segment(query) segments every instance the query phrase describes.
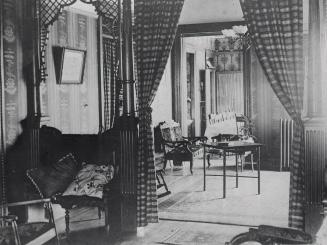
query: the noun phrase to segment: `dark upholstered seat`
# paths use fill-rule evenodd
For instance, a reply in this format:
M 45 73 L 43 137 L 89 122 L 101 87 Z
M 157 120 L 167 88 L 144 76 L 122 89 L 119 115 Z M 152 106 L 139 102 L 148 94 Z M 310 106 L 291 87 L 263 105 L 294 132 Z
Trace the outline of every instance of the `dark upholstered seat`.
M 105 224 L 109 230 L 108 207 L 110 201 L 116 197 L 115 192 L 116 188 L 111 186 L 116 182 L 112 181 L 103 187 L 103 194 L 102 198 L 95 197 L 84 195 L 61 195 L 75 178 L 83 163 L 99 165 L 115 165 L 115 147 L 117 144 L 115 141 L 115 131 L 107 131 L 98 135 L 68 135 L 62 134 L 59 130 L 44 125 L 40 130 L 40 146 L 41 144 L 40 156 L 41 166 L 37 169 L 32 169 L 27 171 L 28 176 L 32 181 L 34 185 L 39 186 L 38 191 L 42 197 L 50 197 L 53 203 L 60 204 L 66 211 L 65 219 L 66 223 L 66 234 L 68 235 L 70 230 L 69 225 L 70 220 L 69 213 L 73 207 L 99 207 L 99 218 L 101 218 L 101 210 L 105 211 Z M 64 181 L 66 185 L 62 185 Z M 37 181 L 40 183 L 35 183 Z

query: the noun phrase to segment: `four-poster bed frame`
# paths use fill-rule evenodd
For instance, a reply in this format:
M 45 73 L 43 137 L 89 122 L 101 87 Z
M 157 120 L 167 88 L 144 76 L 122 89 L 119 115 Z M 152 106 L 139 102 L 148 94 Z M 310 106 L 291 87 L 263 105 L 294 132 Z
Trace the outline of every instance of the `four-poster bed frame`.
M 120 199 L 119 209 L 119 230 L 136 231 L 136 187 L 137 121 L 134 114 L 134 76 L 132 42 L 132 15 L 131 0 L 80 0 L 81 2 L 93 5 L 99 17 L 98 25 L 101 27 L 101 33 L 98 44 L 99 56 L 99 70 L 101 79 L 112 79 L 104 74 L 103 70 L 106 65 L 103 61 L 103 46 L 109 40 L 115 42 L 115 54 L 114 68 L 115 83 L 117 80 L 118 87 L 116 92 L 118 97 L 119 91 L 123 88 L 123 115 L 118 115 L 119 107 L 109 125 L 102 126 L 105 122 L 102 108 L 100 115 L 100 131 L 106 130 L 115 125 L 119 136 L 119 150 L 116 155 L 116 164 L 119 170 L 118 175 Z M 31 42 L 32 52 L 32 57 L 27 58 L 30 64 L 29 69 L 29 73 L 26 77 L 27 91 L 27 115 L 30 147 L 29 152 L 28 168 L 35 168 L 39 166 L 39 153 L 40 148 L 39 135 L 39 130 L 43 120 L 41 102 L 40 85 L 47 82 L 46 61 L 46 54 L 49 28 L 57 19 L 64 7 L 74 4 L 78 0 L 26 0 L 26 5 L 29 9 L 25 12 L 29 12 L 32 24 L 29 28 L 31 29 L 31 34 L 26 35 L 24 42 Z M 4 201 L 5 193 L 5 183 L 2 183 L 2 201 Z M 3 177 L 0 181 L 4 182 L 4 172 L 2 172 Z M 3 156 L 5 147 L 1 151 L 1 156 Z M 2 163 L 3 171 L 5 165 L 2 158 Z M 1 30 L 2 32 L 2 23 L 0 22 Z M 112 69 L 112 67 L 106 67 L 106 69 Z M 5 214 L 8 210 L 2 210 Z M 101 93 L 103 98 L 105 93 Z M 99 103 L 101 108 L 103 103 Z

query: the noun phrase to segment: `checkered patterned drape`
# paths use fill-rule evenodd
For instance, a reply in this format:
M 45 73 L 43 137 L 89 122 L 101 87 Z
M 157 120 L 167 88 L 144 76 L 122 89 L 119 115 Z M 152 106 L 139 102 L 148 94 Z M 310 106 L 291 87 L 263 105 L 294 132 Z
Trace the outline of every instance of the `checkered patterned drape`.
M 244 15 L 247 22 L 249 32 L 261 64 L 271 86 L 279 99 L 289 114 L 296 123 L 294 130 L 291 168 L 289 212 L 289 227 L 304 229 L 304 130 L 303 123 L 301 119 L 301 113 L 303 105 L 303 44 L 303 17 L 302 0 L 240 0 Z
M 103 38 L 103 62 L 104 94 L 104 122 L 103 129 L 106 130 L 110 129 L 113 125 L 114 119 L 119 113 L 119 102 L 117 97 L 121 86 L 117 80 L 117 74 L 118 70 L 117 63 L 116 50 L 117 48 L 116 41 L 109 38 Z
M 2 117 L 1 119 L 3 112 L 3 106 L 4 108 L 2 97 L 2 83 L 3 83 L 1 71 L 2 71 L 2 62 L 0 59 L 0 166 L 0 197 L 1 201 L 0 204 L 5 204 L 7 200 L 6 195 L 6 188 L 5 163 L 4 157 L 5 155 L 4 134 L 4 127 Z M 0 30 L 2 30 L 3 20 L 3 6 L 2 8 L 3 1 L 1 1 L 0 4 Z M 3 216 L 7 214 L 7 212 L 6 208 L 1 207 L 0 212 L 0 216 Z M 2 42 L 0 42 L 0 51 L 1 51 L 3 47 L 1 46 Z M 0 37 L 2 40 L 2 33 L 0 33 Z M 0 227 L 3 225 L 1 220 Z
M 151 114 L 151 105 L 163 74 L 172 45 L 176 34 L 178 21 L 184 0 L 135 0 L 135 35 L 136 47 L 137 69 L 137 90 L 138 100 L 139 122 L 138 166 L 137 201 L 137 217 L 138 227 L 146 226 L 150 222 L 158 222 L 156 189 L 153 148 L 153 138 L 151 126 L 152 121 Z

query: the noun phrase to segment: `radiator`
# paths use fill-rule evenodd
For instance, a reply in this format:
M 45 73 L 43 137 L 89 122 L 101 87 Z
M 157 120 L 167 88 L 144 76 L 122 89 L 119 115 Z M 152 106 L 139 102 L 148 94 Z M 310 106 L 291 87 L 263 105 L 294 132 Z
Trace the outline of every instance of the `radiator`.
M 293 136 L 293 120 L 287 119 L 280 119 L 280 171 L 285 170 L 289 170 L 290 164 L 292 146 Z
M 324 193 L 323 184 L 323 177 L 326 160 L 327 154 L 326 155 L 327 132 L 327 128 L 317 127 L 306 127 L 305 130 L 305 195 L 307 204 L 321 204 L 323 197 L 323 191 Z

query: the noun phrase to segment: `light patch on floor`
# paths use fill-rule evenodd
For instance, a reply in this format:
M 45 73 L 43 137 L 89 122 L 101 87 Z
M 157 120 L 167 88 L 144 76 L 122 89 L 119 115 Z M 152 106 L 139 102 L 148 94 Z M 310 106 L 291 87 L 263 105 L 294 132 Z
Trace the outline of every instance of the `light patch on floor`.
M 191 175 L 187 166 L 183 168 L 175 168 L 174 171 L 167 169 L 165 178 L 168 186 L 172 194 L 159 200 L 159 217 L 166 219 L 188 220 L 199 221 L 207 221 L 216 223 L 239 224 L 254 226 L 265 224 L 280 226 L 287 226 L 288 219 L 289 191 L 289 172 L 261 171 L 261 194 L 257 195 L 257 179 L 251 178 L 239 178 L 239 188 L 236 188 L 235 178 L 231 177 L 227 177 L 226 199 L 222 198 L 223 194 L 222 187 L 223 186 L 222 177 L 212 176 L 207 176 L 207 180 L 206 191 L 203 191 L 203 166 L 202 160 L 195 160 L 194 173 L 195 174 Z M 222 170 L 221 166 L 222 162 L 216 159 L 211 161 L 212 165 L 207 172 L 210 174 L 221 174 Z M 247 169 L 240 173 L 240 175 L 251 176 L 256 176 L 258 172 Z M 230 166 L 226 174 L 235 174 L 234 169 Z M 228 165 L 233 165 L 231 160 Z

